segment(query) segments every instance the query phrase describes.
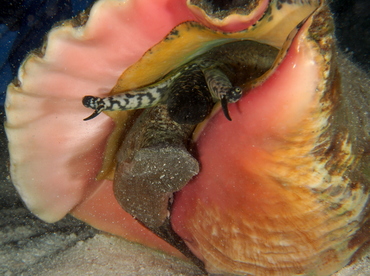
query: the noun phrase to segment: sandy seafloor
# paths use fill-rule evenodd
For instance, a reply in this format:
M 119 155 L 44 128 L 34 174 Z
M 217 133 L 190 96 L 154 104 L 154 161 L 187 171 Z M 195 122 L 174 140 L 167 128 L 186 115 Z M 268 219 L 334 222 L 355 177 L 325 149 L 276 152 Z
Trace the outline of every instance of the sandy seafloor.
M 11 183 L 8 171 L 8 155 L 5 135 L 1 123 L 0 134 L 0 153 L 1 163 L 0 178 L 0 275 L 10 276 L 15 275 L 154 275 L 185 275 L 204 275 L 198 268 L 191 264 L 135 243 L 130 242 L 101 232 L 69 216 L 54 224 L 45 223 L 34 216 L 25 208 Z M 334 275 L 336 276 L 370 276 L 370 251 L 368 250 L 359 260 Z

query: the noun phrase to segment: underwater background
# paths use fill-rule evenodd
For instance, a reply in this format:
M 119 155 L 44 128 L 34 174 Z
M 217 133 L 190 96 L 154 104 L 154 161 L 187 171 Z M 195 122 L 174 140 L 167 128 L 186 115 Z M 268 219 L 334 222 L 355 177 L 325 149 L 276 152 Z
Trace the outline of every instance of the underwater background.
M 8 84 L 16 75 L 20 64 L 30 50 L 41 47 L 44 36 L 52 27 L 57 22 L 68 19 L 74 16 L 91 5 L 95 1 L 91 0 L 0 0 L 0 43 L 1 47 L 0 54 L 0 104 L 4 103 L 6 88 Z

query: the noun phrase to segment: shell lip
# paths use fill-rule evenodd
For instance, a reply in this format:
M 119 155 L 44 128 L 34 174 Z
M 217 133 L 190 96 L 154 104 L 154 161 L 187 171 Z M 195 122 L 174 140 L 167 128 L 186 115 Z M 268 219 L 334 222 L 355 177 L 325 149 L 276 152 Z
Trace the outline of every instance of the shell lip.
M 58 115 L 62 113 L 63 112 L 57 108 L 61 109 L 65 107 L 69 101 L 62 100 L 62 105 L 61 105 L 57 107 L 53 104 L 57 101 L 55 99 L 48 101 L 44 103 L 50 104 L 50 107 L 54 107 L 53 113 L 57 110 L 60 112 L 57 116 L 53 115 L 52 117 L 58 119 L 58 121 L 53 121 L 56 125 L 60 124 L 60 123 L 62 119 L 66 119 L 65 121 L 69 122 L 73 122 L 74 124 L 79 126 L 77 129 L 74 125 L 72 126 L 76 130 L 76 135 L 80 133 L 78 131 L 81 131 L 81 132 L 85 130 L 85 126 L 88 126 L 89 124 L 88 122 L 84 125 L 81 128 L 81 124 L 77 123 L 75 123 L 76 117 L 77 116 L 72 116 L 67 118 L 67 119 L 61 116 Z M 24 84 L 28 82 L 26 81 L 23 82 L 23 78 L 25 78 L 25 67 L 26 64 L 22 65 L 23 70 L 18 81 L 21 82 L 22 80 L 22 85 L 19 85 L 19 89 L 17 89 L 13 87 L 12 89 L 11 96 L 7 96 L 7 103 L 10 104 L 12 99 L 18 97 L 25 95 L 23 96 L 29 96 L 25 94 L 27 93 L 17 93 L 21 90 L 26 86 Z M 63 216 L 74 206 L 77 206 L 72 204 L 80 204 L 82 201 L 87 200 L 86 194 L 85 197 L 80 196 L 80 194 L 82 194 L 83 189 L 85 189 L 86 180 L 84 183 L 85 186 L 80 186 L 82 187 L 77 195 L 77 193 L 72 193 L 74 197 L 70 204 L 71 204 L 72 207 L 67 210 L 63 210 L 58 213 L 58 217 L 57 219 L 54 214 L 53 219 L 53 220 L 58 219 L 59 219 Z M 29 57 L 28 61 L 26 58 L 27 65 L 27 70 L 31 70 L 32 69 L 34 65 L 30 64 L 30 60 L 31 61 L 35 64 L 39 64 L 41 59 L 41 61 L 46 63 L 46 65 L 48 61 L 43 59 L 44 55 L 44 50 L 42 53 L 42 59 L 40 55 L 40 59 L 35 57 L 36 56 L 30 57 Z M 100 118 L 95 121 L 99 123 L 102 130 L 99 130 L 99 136 L 107 130 L 111 130 L 111 127 L 107 127 L 105 123 L 111 123 L 111 120 L 108 118 Z M 89 181 L 88 185 L 90 185 L 89 189 L 91 189 L 95 191 L 97 191 L 98 190 L 94 188 L 100 185 L 95 179 L 93 179 L 91 175 L 92 175 L 96 176 L 95 171 L 91 170 L 92 172 L 93 173 L 89 173 Z M 102 143 L 99 139 L 98 143 L 96 140 L 92 141 L 88 148 L 86 148 L 86 152 L 89 151 L 90 153 L 90 148 L 95 147 L 102 147 L 99 143 L 103 144 Z M 55 206 L 59 204 L 59 202 L 54 201 L 53 197 L 50 197 L 50 201 L 43 205 L 46 206 Z M 78 161 L 84 160 L 83 158 L 86 160 L 91 160 L 89 156 L 84 157 L 85 156 L 80 157 L 72 156 L 73 161 L 77 161 L 80 158 Z M 45 106 L 37 105 L 36 104 L 34 109 L 39 109 L 43 111 L 50 111 L 47 109 L 45 109 Z M 50 213 L 54 212 L 54 210 L 49 207 L 46 207 L 46 209 L 44 208 L 45 212 Z M 52 51 L 51 52 L 50 47 L 51 43 L 48 46 L 48 53 L 45 54 L 45 58 L 46 57 L 50 56 Z M 67 26 L 72 24 L 66 24 L 59 28 L 59 30 L 61 30 L 66 30 Z M 84 112 L 81 112 L 81 108 L 76 108 L 76 114 L 80 115 Z M 56 35 L 57 32 L 54 30 L 53 32 L 49 33 L 49 38 Z M 65 143 L 63 142 L 68 139 L 70 139 L 70 137 L 60 137 L 62 138 L 66 140 L 64 140 L 60 140 L 61 143 Z M 43 218 L 44 214 L 38 214 L 40 218 L 41 217 L 46 220 L 47 220 L 48 217 L 44 217 Z M 91 23 L 86 24 L 86 27 L 90 28 L 92 24 L 90 20 L 89 22 Z M 13 112 L 11 120 L 15 121 L 14 111 L 11 112 Z M 79 176 L 85 179 L 81 172 L 81 176 L 80 176 L 80 172 L 79 172 L 75 174 Z M 69 38 L 70 34 L 66 32 L 65 31 L 64 35 Z M 35 204 L 39 204 L 39 202 L 35 203 L 35 201 L 31 202 L 29 202 L 30 205 Z M 14 131 L 12 133 L 13 140 L 16 135 Z M 78 33 L 78 39 L 81 39 L 81 33 Z M 37 93 L 37 97 L 43 97 L 43 95 Z M 73 108 L 72 112 L 70 109 L 69 113 L 73 114 L 75 110 Z M 96 3 L 100 3 L 102 6 L 104 1 L 100 1 Z M 92 131 L 91 128 L 87 129 L 86 127 L 86 131 Z M 35 118 L 34 121 L 39 121 L 39 118 Z M 19 107 L 19 101 L 17 101 L 17 106 L 15 107 Z M 90 166 L 91 166 L 90 161 L 86 163 Z M 29 198 L 24 197 L 26 202 Z M 24 160 L 20 160 L 19 163 L 24 162 Z M 91 17 L 92 19 L 94 16 L 94 12 Z M 28 156 L 23 157 L 27 160 Z M 80 100 L 74 102 L 78 102 L 80 105 Z M 55 179 L 51 179 L 50 181 L 55 181 Z M 70 194 L 69 192 L 68 197 L 71 198 Z M 12 108 L 12 106 L 9 107 L 14 109 L 14 104 Z M 230 40 L 234 40 L 234 38 L 230 38 Z M 101 140 L 105 140 L 105 138 L 101 138 Z M 53 191 L 55 195 L 59 190 L 57 192 Z M 59 96 L 58 95 L 54 98 L 58 98 Z M 52 204 L 49 205 L 49 204 L 52 200 Z M 10 126 L 8 126 L 8 131 L 10 128 Z M 68 156 L 67 155 L 66 159 L 70 157 Z M 83 30 L 85 26 L 84 27 L 80 29 Z M 72 34 L 76 36 L 76 33 Z M 53 42 L 52 46 L 55 46 Z M 41 101 L 36 102 L 39 104 L 40 102 Z M 9 112 L 12 109 L 8 109 Z M 86 170 L 80 170 L 82 172 Z M 61 34 L 60 33 L 58 30 L 58 34 Z M 54 132 L 59 134 L 59 132 Z M 60 138 L 59 136 L 55 138 Z M 48 182 L 49 180 L 48 180 L 44 182 Z M 29 182 L 29 179 L 26 180 Z M 61 195 L 64 197 L 64 194 Z M 53 125 L 51 124 L 49 123 L 49 125 Z M 81 183 L 77 183 L 78 185 Z M 23 117 L 26 118 L 27 116 Z M 32 148 L 32 145 L 31 147 L 28 148 Z M 93 186 L 93 188 L 90 187 Z M 74 39 L 76 38 L 75 36 Z M 50 40 L 48 41 L 51 42 Z M 85 49 L 88 50 L 90 49 Z M 23 92 L 25 91 L 20 91 Z M 49 118 L 44 118 L 47 119 Z M 81 146 L 80 149 L 82 148 Z M 97 160 L 96 163 L 98 162 Z M 73 164 L 68 164 L 71 165 Z M 59 178 L 61 177 L 56 177 Z M 67 190 L 66 193 L 67 195 Z M 51 218 L 50 221 L 52 220 Z

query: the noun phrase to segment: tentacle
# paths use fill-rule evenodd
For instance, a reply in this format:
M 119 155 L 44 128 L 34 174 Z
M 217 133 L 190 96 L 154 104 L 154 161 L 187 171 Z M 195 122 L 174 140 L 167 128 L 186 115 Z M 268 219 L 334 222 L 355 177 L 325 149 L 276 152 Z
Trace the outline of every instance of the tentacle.
M 228 103 L 232 103 L 236 102 L 241 98 L 242 94 L 242 89 L 238 87 L 232 85 L 228 77 L 220 70 L 216 68 L 202 68 L 209 90 L 213 98 L 218 101 L 221 101 L 223 111 L 226 118 L 231 121 L 231 118 L 228 111 Z
M 202 68 L 208 87 L 213 98 L 218 101 L 223 98 L 227 98 L 228 102 L 236 102 L 241 98 L 242 94 L 242 89 L 238 87 L 233 86 L 228 78 L 220 69 L 216 68 Z
M 221 98 L 221 106 L 224 114 L 226 118 L 230 121 L 232 121 L 232 120 L 229 114 L 228 107 L 228 102 L 226 97 L 222 97 L 224 98 Z
M 157 105 L 158 103 L 165 102 L 168 96 L 169 89 L 168 88 L 173 82 L 176 76 L 172 77 L 152 85 L 138 89 L 126 92 L 103 98 L 96 97 L 92 96 L 85 96 L 82 101 L 83 105 L 88 108 L 94 109 L 96 111 L 91 115 L 83 120 L 87 121 L 94 118 L 99 115 L 103 111 L 118 111 L 139 109 L 151 107 Z

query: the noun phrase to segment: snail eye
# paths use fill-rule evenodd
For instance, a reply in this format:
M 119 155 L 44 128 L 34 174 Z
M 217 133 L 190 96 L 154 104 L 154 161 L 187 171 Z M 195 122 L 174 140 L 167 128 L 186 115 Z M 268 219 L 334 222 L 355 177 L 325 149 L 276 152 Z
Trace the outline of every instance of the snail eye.
M 239 87 L 234 87 L 230 89 L 228 95 L 227 94 L 227 99 L 229 103 L 233 103 L 237 102 L 241 98 L 243 90 Z

